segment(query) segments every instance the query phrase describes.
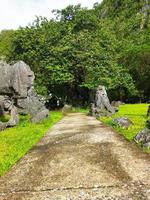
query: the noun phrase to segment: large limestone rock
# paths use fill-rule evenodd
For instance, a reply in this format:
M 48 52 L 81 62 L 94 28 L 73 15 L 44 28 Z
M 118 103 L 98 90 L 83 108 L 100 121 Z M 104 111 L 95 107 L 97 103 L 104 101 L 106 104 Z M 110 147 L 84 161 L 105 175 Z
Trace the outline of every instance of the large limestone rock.
M 48 111 L 42 103 L 38 99 L 33 87 L 35 77 L 29 66 L 22 61 L 20 61 L 12 65 L 8 65 L 8 64 L 4 62 L 0 62 L 0 116 L 1 116 L 7 111 L 11 116 L 9 122 L 4 125 L 1 121 L 0 125 L 0 129 L 4 127 L 13 126 L 19 123 L 18 112 L 18 108 L 23 110 L 27 113 L 31 114 L 32 120 L 34 122 L 39 122 L 48 116 Z M 19 102 L 23 102 L 22 104 Z
M 13 65 L 9 65 L 3 62 L 0 63 L 0 94 L 3 95 L 7 95 L 14 98 L 26 98 L 28 95 L 28 91 L 32 86 L 34 82 L 34 74 L 31 70 L 29 66 L 24 63 L 23 61 L 20 61 Z
M 113 122 L 118 125 L 124 128 L 129 128 L 132 124 L 133 126 L 133 122 L 129 119 L 126 117 L 119 117 L 121 118 L 117 118 L 113 119 Z
M 42 121 L 45 118 L 49 116 L 49 111 L 45 108 L 44 104 L 40 101 L 39 97 L 34 90 L 34 88 L 32 88 L 28 91 L 28 95 L 27 98 L 22 99 L 18 99 L 17 104 L 20 109 L 19 110 L 20 113 L 24 113 L 25 114 L 29 113 L 31 116 L 31 120 L 33 123 L 37 123 Z
M 135 138 L 135 141 L 142 144 L 145 148 L 146 147 L 150 148 L 150 129 L 149 128 L 145 128 L 145 129 L 139 132 Z
M 91 104 L 91 109 L 90 113 L 94 116 L 98 117 L 101 116 L 109 116 L 115 113 L 115 109 L 112 107 L 108 98 L 106 90 L 104 86 L 99 86 L 97 89 L 95 98 L 95 102 Z
M 72 112 L 72 108 L 73 110 L 72 105 L 65 104 L 63 108 L 62 109 L 63 114 L 64 113 L 68 113 Z
M 141 131 L 136 135 L 135 140 L 137 142 L 142 144 L 142 146 L 150 148 L 150 120 L 148 117 L 148 120 L 146 122 L 146 128 Z M 148 108 L 147 115 L 149 118 L 150 114 L 150 106 Z

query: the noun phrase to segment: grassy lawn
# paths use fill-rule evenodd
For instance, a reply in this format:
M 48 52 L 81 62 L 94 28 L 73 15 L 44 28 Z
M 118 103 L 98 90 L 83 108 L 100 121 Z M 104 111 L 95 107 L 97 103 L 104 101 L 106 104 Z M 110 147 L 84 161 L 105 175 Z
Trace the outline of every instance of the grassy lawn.
M 63 116 L 62 112 L 55 111 L 57 112 L 51 112 L 51 117 L 43 121 L 42 123 L 38 124 L 31 124 L 29 121 L 29 117 L 25 116 L 21 116 L 20 119 L 20 123 L 18 126 L 4 130 L 5 131 L 0 132 L 0 176 L 2 175 L 10 169 L 12 165 L 14 165 L 21 157 L 27 153 L 29 149 L 39 141 L 45 134 L 48 130 L 50 128 L 63 117 Z
M 88 108 L 75 107 L 74 109 L 73 107 L 73 112 L 80 113 L 88 114 L 89 110 Z
M 100 120 L 116 129 L 119 133 L 123 134 L 129 141 L 133 140 L 137 133 L 145 127 L 145 123 L 147 119 L 146 113 L 147 115 L 148 104 L 127 104 L 125 105 L 121 105 L 118 113 L 117 113 L 111 117 L 101 117 Z M 112 120 L 115 118 L 119 117 L 123 117 L 123 116 L 127 117 L 135 124 L 127 129 L 123 128 L 122 128 L 114 124 Z

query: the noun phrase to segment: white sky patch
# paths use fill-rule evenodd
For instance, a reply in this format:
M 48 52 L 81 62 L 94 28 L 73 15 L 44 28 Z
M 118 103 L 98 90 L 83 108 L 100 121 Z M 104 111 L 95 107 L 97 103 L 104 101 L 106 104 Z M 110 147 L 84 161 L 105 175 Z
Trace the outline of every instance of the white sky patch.
M 53 14 L 50 12 L 54 9 L 60 9 L 64 8 L 69 5 L 76 5 L 80 3 L 83 7 L 85 7 L 92 8 L 94 3 L 99 2 L 99 4 L 102 0 L 53 0 L 0 0 L 0 30 L 7 29 L 16 29 L 20 26 L 25 26 L 34 21 L 36 15 L 37 16 L 41 16 L 49 18 L 53 18 Z

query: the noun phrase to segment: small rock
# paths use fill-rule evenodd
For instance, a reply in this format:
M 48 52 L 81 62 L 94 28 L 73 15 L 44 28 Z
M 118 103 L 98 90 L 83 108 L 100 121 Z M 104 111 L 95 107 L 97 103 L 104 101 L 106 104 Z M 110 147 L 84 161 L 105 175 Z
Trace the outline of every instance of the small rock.
M 7 126 L 7 124 L 0 121 L 0 131 L 3 131 Z
M 67 113 L 72 112 L 72 106 L 70 105 L 66 105 L 68 104 L 64 105 L 63 109 L 62 110 L 63 113 Z
M 112 101 L 111 104 L 111 106 L 115 107 L 119 107 L 120 105 L 125 104 L 123 102 L 119 101 Z
M 113 122 L 122 127 L 127 128 L 132 125 L 133 125 L 133 122 L 129 119 L 126 117 L 121 117 L 119 118 L 115 118 L 113 121 Z
M 143 145 L 145 148 L 150 148 L 150 142 L 148 142 Z
M 150 145 L 150 129 L 146 128 L 145 129 L 138 133 L 136 137 L 135 136 L 135 141 L 138 142 L 140 142 L 144 147 L 148 147 L 149 149 Z

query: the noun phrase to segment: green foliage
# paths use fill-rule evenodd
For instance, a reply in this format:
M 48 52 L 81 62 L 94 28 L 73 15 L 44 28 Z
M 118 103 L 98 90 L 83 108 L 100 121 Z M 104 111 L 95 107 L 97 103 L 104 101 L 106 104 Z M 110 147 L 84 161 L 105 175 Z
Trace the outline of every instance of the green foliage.
M 73 108 L 73 112 L 79 113 L 83 113 L 88 114 L 89 113 L 89 109 L 87 108 L 75 107 L 77 108 Z
M 69 83 L 73 82 L 74 78 L 72 74 L 70 73 L 69 72 L 65 66 L 47 66 L 48 71 L 50 75 L 50 79 L 48 80 L 53 84 L 57 84 L 55 83 L 59 84 L 60 82 L 60 84 L 65 83 Z
M 3 59 L 7 59 L 7 58 L 11 53 L 12 45 L 15 33 L 15 31 L 11 30 L 4 30 L 0 32 L 0 60 L 1 58 Z
M 10 115 L 3 115 L 5 116 L 0 116 L 0 121 L 4 122 L 8 122 L 10 118 Z
M 42 123 L 38 124 L 31 124 L 29 121 L 29 117 L 25 116 L 21 116 L 21 120 L 19 125 L 16 127 L 7 129 L 1 132 L 0 137 L 0 176 L 2 175 L 10 169 L 12 165 L 28 152 L 31 147 L 37 143 L 45 134 L 48 130 L 50 128 L 58 121 L 64 116 L 61 112 L 51 112 L 51 116 L 50 118 L 43 121 Z
M 149 90 L 150 90 L 149 74 L 150 36 L 150 27 L 149 12 L 150 6 L 148 1 L 142 0 L 135 1 L 131 0 L 121 1 L 123 0 L 103 0 L 102 4 L 94 4 L 93 9 L 82 8 L 80 4 L 75 6 L 70 5 L 62 10 L 54 10 L 55 19 L 50 20 L 38 16 L 31 26 L 17 30 L 14 35 L 13 40 L 9 46 L 9 50 L 5 55 L 9 61 L 18 60 L 22 60 L 26 62 L 30 65 L 36 76 L 36 88 L 40 93 L 45 95 L 51 92 L 60 97 L 72 101 L 80 97 L 86 101 L 82 95 L 77 92 L 82 88 L 89 90 L 94 89 L 101 84 L 105 85 L 113 98 L 131 101 L 134 96 L 134 101 L 144 101 L 150 98 Z M 7 40 L 3 37 L 3 43 L 6 44 Z M 114 97 L 112 91 L 117 91 Z
M 121 105 L 118 113 L 117 113 L 111 117 L 107 118 L 105 117 L 101 117 L 100 120 L 107 124 L 111 126 L 115 129 L 120 133 L 124 135 L 127 140 L 132 141 L 137 134 L 143 129 L 145 128 L 147 118 L 146 114 L 147 115 L 148 104 L 127 104 L 125 105 Z M 133 125 L 127 129 L 126 128 L 122 128 L 113 123 L 113 119 L 119 117 L 127 117 L 135 124 Z

